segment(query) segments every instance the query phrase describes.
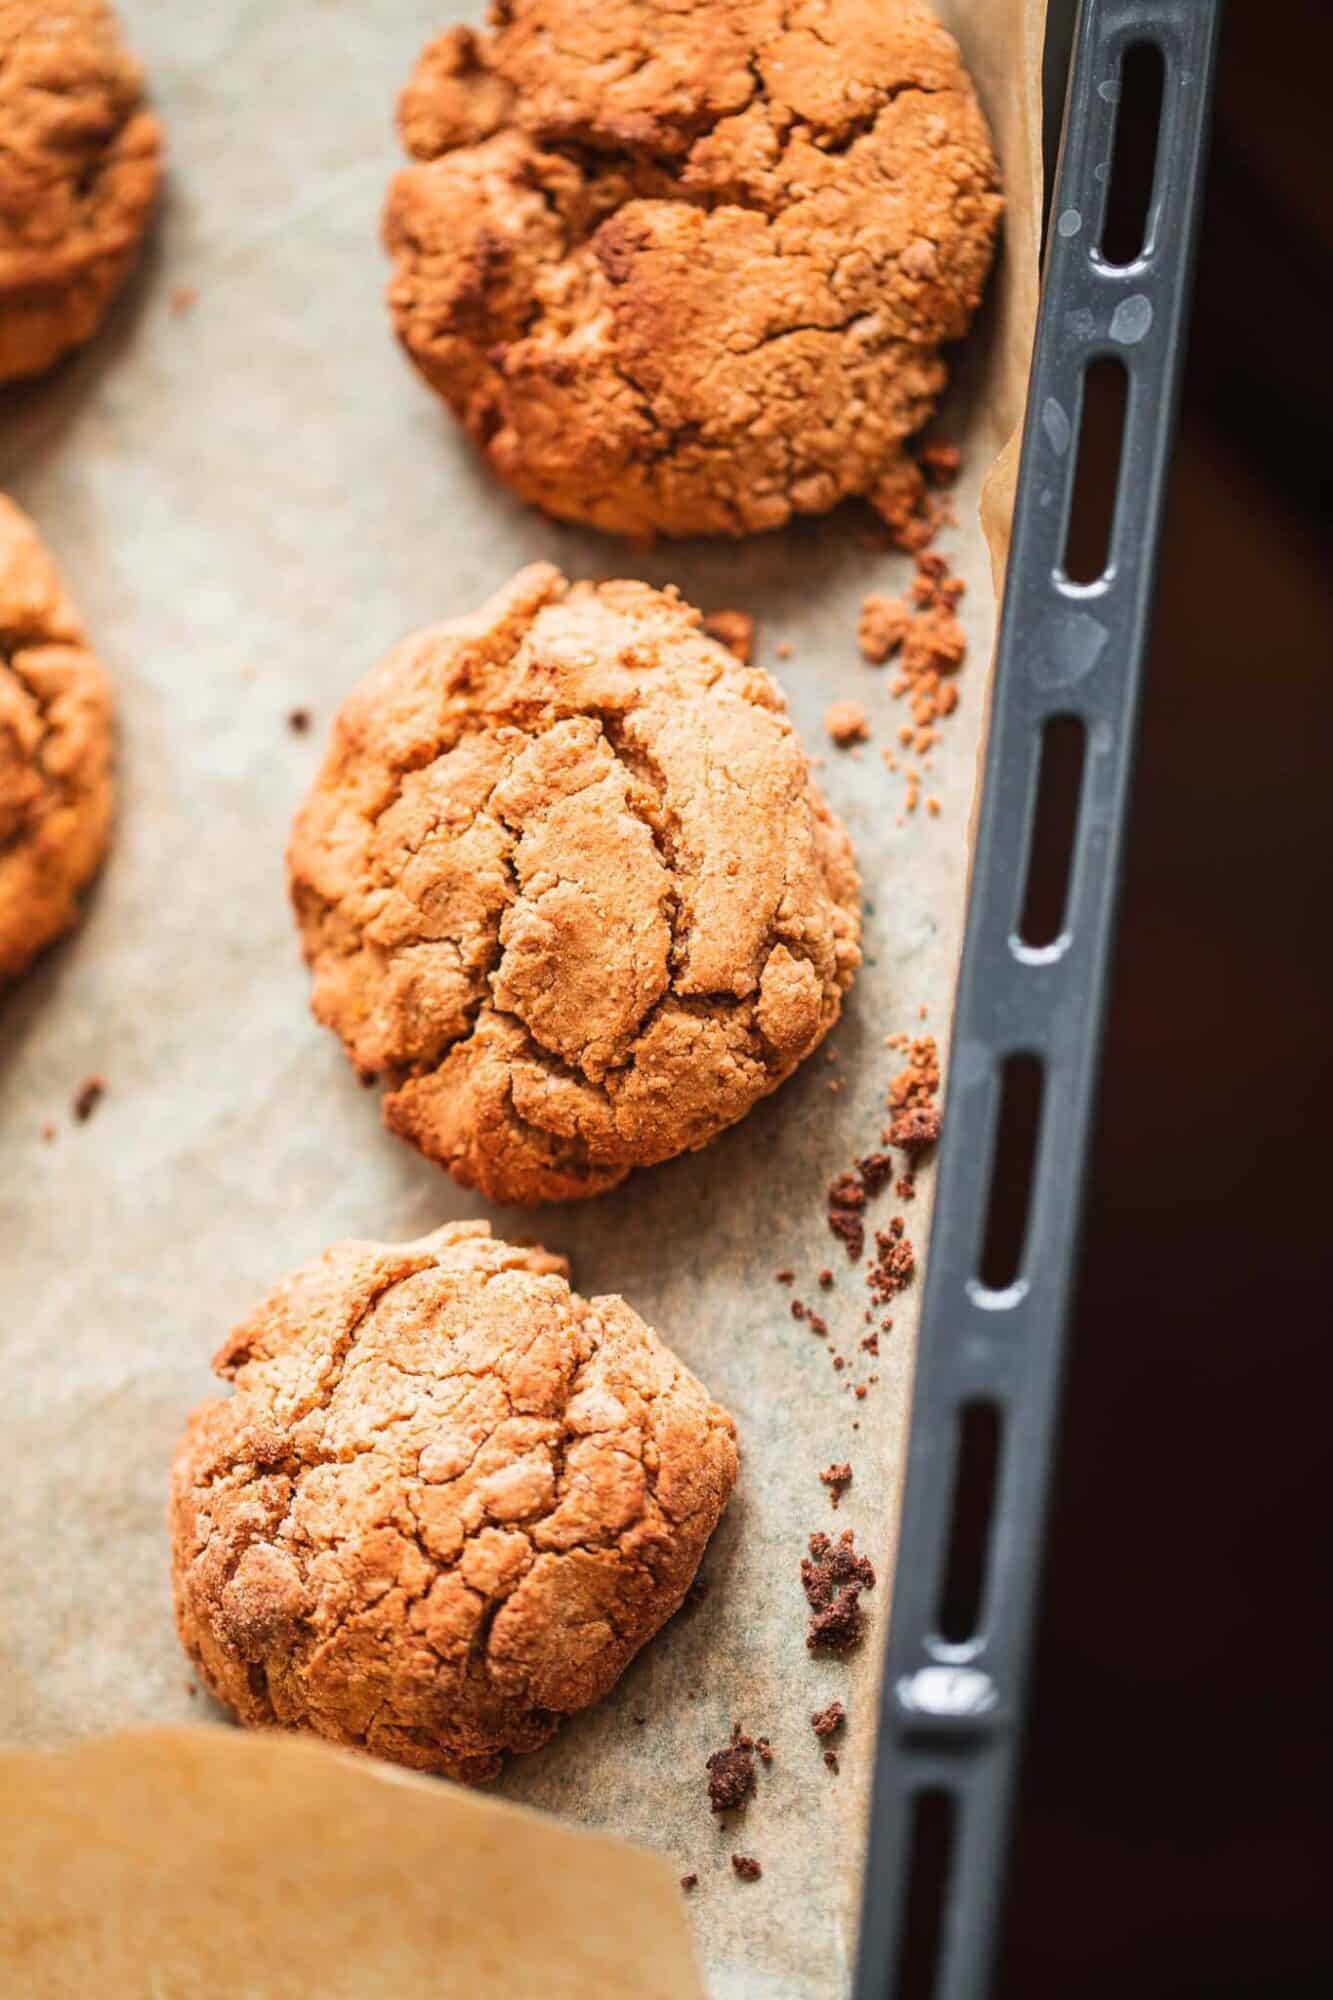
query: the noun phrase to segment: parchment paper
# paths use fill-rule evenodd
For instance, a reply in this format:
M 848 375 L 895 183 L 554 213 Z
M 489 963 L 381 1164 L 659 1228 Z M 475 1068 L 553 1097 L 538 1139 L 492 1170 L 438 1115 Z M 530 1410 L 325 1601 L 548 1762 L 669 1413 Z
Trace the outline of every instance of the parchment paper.
M 714 1998 L 842 1992 L 849 1978 L 920 1284 L 898 1301 L 876 1364 L 857 1353 L 865 1291 L 825 1229 L 823 1187 L 878 1137 L 894 1031 L 946 1033 L 964 915 L 971 813 L 995 620 L 991 568 L 1006 546 L 1013 453 L 997 469 L 979 522 L 981 483 L 1019 422 L 1037 297 L 1041 0 L 955 0 L 940 8 L 961 39 L 997 136 L 1009 197 L 1002 262 L 939 426 L 964 444 L 966 469 L 942 546 L 965 581 L 970 657 L 928 781 L 944 810 L 900 820 L 903 785 L 880 761 L 905 712 L 857 655 L 854 626 L 864 591 L 906 587 L 907 561 L 868 550 L 850 513 L 742 545 L 664 545 L 649 555 L 542 520 L 499 490 L 395 351 L 383 306 L 377 214 L 396 155 L 392 100 L 425 36 L 473 10 L 429 0 L 307 0 L 183 9 L 173 0 L 126 0 L 121 9 L 169 129 L 172 180 L 161 229 L 104 336 L 51 380 L 0 398 L 0 480 L 44 529 L 118 686 L 123 796 L 113 856 L 82 928 L 0 1003 L 0 1253 L 4 1388 L 0 1404 L 0 1734 L 22 1745 L 202 1716 L 171 1628 L 164 1525 L 164 1472 L 186 1409 L 213 1386 L 206 1362 L 225 1330 L 278 1276 L 342 1235 L 406 1237 L 482 1207 L 381 1130 L 375 1094 L 359 1090 L 334 1040 L 314 1026 L 284 895 L 282 844 L 338 700 L 392 641 L 420 624 L 470 609 L 522 562 L 548 555 L 573 575 L 630 573 L 676 583 L 705 609 L 741 606 L 761 619 L 760 661 L 776 673 L 858 849 L 867 894 L 866 961 L 830 1050 L 715 1145 L 582 1206 L 496 1219 L 570 1253 L 583 1291 L 623 1291 L 737 1416 L 744 1454 L 741 1484 L 705 1563 L 712 1594 L 642 1654 L 613 1696 L 500 1781 L 501 1794 L 655 1846 L 701 1879 L 689 1905 Z M 881 1566 L 869 1643 L 848 1663 L 809 1655 L 798 1565 L 811 1529 L 848 1525 Z M 723 1830 L 708 1813 L 703 1766 L 738 1718 L 776 1751 L 740 1827 Z M 854 1364 L 840 1377 L 772 1277 L 790 1262 Z M 851 756 L 822 741 L 824 709 L 847 695 L 866 701 L 875 742 Z M 808 1716 L 837 1696 L 850 1710 L 837 1778 L 824 1769 Z M 94 1071 L 108 1092 L 88 1124 L 71 1120 L 70 1095 Z M 845 1458 L 855 1483 L 834 1515 L 817 1473 Z M 923 1252 L 932 1191 L 925 1173 L 908 1224 Z M 732 1850 L 761 1858 L 761 1883 L 734 1880 Z M 308 737 L 285 727 L 296 707 L 313 711 Z M 880 1380 L 858 1404 L 849 1385 L 874 1370 Z M 838 1273 L 827 1298 L 813 1284 L 825 1263 Z

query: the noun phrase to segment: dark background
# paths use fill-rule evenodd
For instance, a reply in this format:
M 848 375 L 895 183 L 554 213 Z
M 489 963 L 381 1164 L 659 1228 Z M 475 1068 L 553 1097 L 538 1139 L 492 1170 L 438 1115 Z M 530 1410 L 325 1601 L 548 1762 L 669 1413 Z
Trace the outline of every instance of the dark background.
M 1333 1420 L 1333 1009 L 1326 933 L 1333 922 L 1333 644 L 1327 530 L 1333 413 L 1333 9 L 1323 0 L 1233 0 L 1224 20 L 1221 75 L 1180 431 L 1169 509 L 1067 1392 L 998 1989 L 1002 1999 L 1333 1994 L 1333 1853 L 1330 1849 L 1333 1541 L 1328 1490 Z

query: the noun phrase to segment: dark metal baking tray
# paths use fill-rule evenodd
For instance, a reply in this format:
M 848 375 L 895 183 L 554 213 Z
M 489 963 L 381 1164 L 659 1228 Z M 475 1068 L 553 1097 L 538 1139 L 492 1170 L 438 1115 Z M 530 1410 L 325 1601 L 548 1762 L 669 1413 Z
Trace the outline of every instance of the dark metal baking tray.
M 1069 1303 L 1129 804 L 1137 717 L 1176 407 L 1220 16 L 1220 0 L 1084 0 L 1072 36 L 1057 12 L 1051 23 L 1050 61 L 1072 46 L 1003 608 L 924 1304 L 894 1602 L 884 1679 L 856 1985 L 857 2000 L 973 2000 L 987 1987 L 1001 1895 Z M 1104 568 L 1088 581 L 1065 574 L 1088 371 L 1109 362 L 1125 370 L 1120 468 Z M 1161 115 L 1141 248 L 1117 265 L 1102 252 L 1123 74 L 1146 46 L 1160 52 Z M 1065 786 L 1072 841 L 1062 917 L 1038 944 L 1024 932 L 1025 890 L 1035 851 L 1049 835 L 1047 784 Z M 1011 1266 L 997 1283 L 986 1261 L 997 1226 L 1012 1242 Z

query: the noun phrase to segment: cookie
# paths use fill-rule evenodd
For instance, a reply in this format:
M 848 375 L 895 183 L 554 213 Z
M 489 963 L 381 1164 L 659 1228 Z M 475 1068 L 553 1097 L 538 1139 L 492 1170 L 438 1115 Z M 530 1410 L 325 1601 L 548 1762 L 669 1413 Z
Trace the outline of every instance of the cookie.
M 113 12 L 102 0 L 0 0 L 0 382 L 38 374 L 92 334 L 135 258 L 156 198 L 162 168 L 162 135 L 157 119 L 142 106 L 142 72 L 123 44 Z
M 505 0 L 488 35 L 454 27 L 427 46 L 400 100 L 399 131 L 413 162 L 394 179 L 384 215 L 393 326 L 412 360 L 516 492 L 554 515 L 629 536 L 744 535 L 827 510 L 849 494 L 900 504 L 903 442 L 929 418 L 946 380 L 939 344 L 963 336 L 983 292 L 1002 206 L 991 139 L 955 42 L 919 0 L 609 0 Z
M 245 1724 L 305 1729 L 419 1769 L 477 1782 L 495 1776 L 505 1753 L 538 1749 L 568 1714 L 597 1701 L 681 1603 L 736 1480 L 734 1423 L 621 1298 L 584 1299 L 569 1288 L 564 1260 L 492 1239 L 485 1223 L 457 1223 L 407 1245 L 343 1242 L 280 1284 L 224 1345 L 213 1364 L 236 1394 L 202 1404 L 190 1417 L 173 1466 L 170 1500 L 176 1611 L 181 1638 L 206 1686 Z
M 631 581 L 570 585 L 550 564 L 526 568 L 473 617 L 434 627 L 399 645 L 344 703 L 319 775 L 295 822 L 289 848 L 290 881 L 319 1019 L 337 1032 L 362 1075 L 387 1077 L 386 1122 L 460 1181 L 502 1202 L 532 1203 L 596 1194 L 638 1167 L 702 1146 L 790 1075 L 833 1024 L 859 960 L 859 886 L 848 838 L 816 792 L 777 685 L 703 632 L 700 614 L 671 593 Z
M 113 726 L 110 687 L 103 668 L 87 646 L 81 623 L 35 530 L 18 508 L 0 494 L 0 984 L 22 973 L 36 954 L 75 922 L 81 894 L 104 856 L 111 824 Z

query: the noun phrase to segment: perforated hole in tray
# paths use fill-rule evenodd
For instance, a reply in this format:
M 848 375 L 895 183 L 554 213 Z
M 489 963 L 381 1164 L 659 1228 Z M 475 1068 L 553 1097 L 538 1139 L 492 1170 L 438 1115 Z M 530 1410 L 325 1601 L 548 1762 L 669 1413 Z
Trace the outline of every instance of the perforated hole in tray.
M 997 1306 L 1011 1302 L 1023 1267 L 1041 1121 L 1045 1067 L 1037 1054 L 1019 1051 L 1006 1056 L 1001 1068 L 999 1109 L 993 1153 L 987 1214 L 978 1269 L 980 1303 Z
M 1102 356 L 1092 361 L 1085 370 L 1068 521 L 1061 567 L 1064 578 L 1080 587 L 1094 584 L 1107 573 L 1111 551 L 1120 480 L 1130 380 L 1124 363 L 1115 356 Z
M 1067 942 L 1066 920 L 1082 796 L 1086 751 L 1086 727 L 1081 717 L 1071 714 L 1050 715 L 1043 724 L 1035 805 L 1029 839 L 1025 884 L 1016 944 L 1020 956 L 1046 959 L 1057 955 Z
M 1152 248 L 1153 224 L 1152 210 L 1165 84 L 1165 61 L 1156 42 L 1144 40 L 1128 45 L 1121 60 L 1113 155 L 1099 248 L 1102 260 L 1113 268 L 1127 267 Z
M 896 2000 L 933 2000 L 937 1987 L 944 1934 L 944 1916 L 953 1860 L 956 1824 L 956 1803 L 952 1794 L 934 1786 L 915 1793 L 912 1800 L 910 1843 L 900 1948 L 893 1991 Z
M 1001 1450 L 1002 1422 L 998 1404 L 985 1398 L 963 1404 L 957 1415 L 952 1513 L 946 1565 L 937 1618 L 938 1636 L 952 1645 L 960 1645 L 977 1634 L 983 1609 Z

